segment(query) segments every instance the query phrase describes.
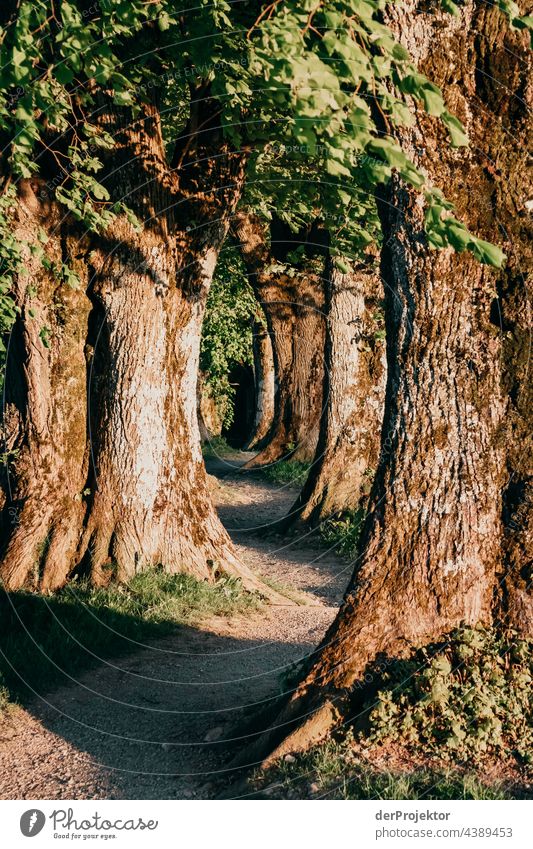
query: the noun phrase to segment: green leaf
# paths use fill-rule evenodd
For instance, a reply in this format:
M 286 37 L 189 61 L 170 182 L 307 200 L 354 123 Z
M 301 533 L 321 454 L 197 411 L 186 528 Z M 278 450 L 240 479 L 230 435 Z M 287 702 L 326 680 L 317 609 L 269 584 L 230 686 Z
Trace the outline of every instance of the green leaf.
M 110 196 L 109 191 L 102 185 L 96 181 L 95 181 L 90 185 L 90 189 L 94 197 L 99 200 L 109 200 Z
M 445 112 L 446 108 L 441 92 L 429 87 L 424 87 L 421 91 L 421 97 L 423 101 L 426 112 L 430 115 L 439 117 Z
M 342 257 L 337 256 L 339 257 L 335 257 L 335 265 L 343 274 L 347 274 L 351 271 L 351 267 L 349 263 Z
M 533 29 L 533 15 L 526 15 L 519 17 L 515 17 L 512 22 L 515 28 L 520 29 Z
M 442 120 L 449 132 L 451 143 L 453 147 L 460 147 L 468 145 L 468 137 L 462 123 L 453 115 L 447 111 L 442 116 Z
M 476 238 L 473 241 L 473 253 L 480 262 L 490 265 L 496 268 L 502 268 L 504 265 L 506 260 L 506 256 L 500 248 L 488 242 Z

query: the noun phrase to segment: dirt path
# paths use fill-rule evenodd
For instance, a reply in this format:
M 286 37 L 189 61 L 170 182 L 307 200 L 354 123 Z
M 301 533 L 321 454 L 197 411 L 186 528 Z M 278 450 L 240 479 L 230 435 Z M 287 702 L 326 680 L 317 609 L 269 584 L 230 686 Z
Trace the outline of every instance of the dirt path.
M 268 608 L 248 617 L 216 618 L 204 623 L 201 629 L 180 627 L 175 634 L 118 661 L 106 660 L 96 669 L 79 676 L 77 683 L 57 689 L 24 708 L 10 712 L 0 725 L 0 798 L 104 799 L 210 798 L 225 772 L 231 745 L 228 735 L 244 709 L 268 700 L 280 693 L 280 677 L 315 646 L 333 618 L 348 578 L 346 565 L 305 536 L 286 541 L 261 538 L 257 531 L 285 514 L 294 500 L 296 490 L 234 473 L 248 456 L 237 452 L 227 459 L 215 458 L 207 461 L 208 469 L 220 482 L 214 486 L 221 517 L 232 535 L 244 561 L 261 574 L 298 592 L 305 605 Z

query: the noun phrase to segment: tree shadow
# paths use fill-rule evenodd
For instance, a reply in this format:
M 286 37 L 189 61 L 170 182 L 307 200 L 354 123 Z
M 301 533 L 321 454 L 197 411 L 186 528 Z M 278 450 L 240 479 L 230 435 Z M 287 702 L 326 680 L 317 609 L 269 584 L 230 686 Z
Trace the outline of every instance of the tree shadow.
M 23 702 L 30 698 L 34 689 L 38 691 L 51 686 L 65 684 L 68 678 L 64 671 L 68 669 L 74 674 L 99 664 L 102 657 L 119 656 L 138 650 L 138 641 L 150 644 L 168 634 L 177 626 L 171 622 L 152 622 L 100 604 L 92 604 L 76 592 L 75 583 L 59 596 L 44 596 L 26 592 L 2 592 L 0 599 L 0 675 L 13 697 Z
M 222 636 L 214 631 L 169 623 L 154 624 L 110 610 L 92 610 L 84 604 L 20 593 L 4 594 L 0 601 L 0 669 L 12 693 L 24 704 L 25 712 L 7 712 L 3 722 L 0 761 L 10 761 L 9 770 L 17 784 L 17 798 L 99 798 L 156 799 L 213 796 L 212 784 L 230 775 L 229 764 L 237 751 L 246 745 L 250 732 L 236 732 L 245 718 L 279 697 L 297 664 L 315 649 L 315 644 L 259 640 Z M 10 784 L 5 763 L 1 795 L 7 799 Z M 40 784 L 34 784 L 37 771 Z

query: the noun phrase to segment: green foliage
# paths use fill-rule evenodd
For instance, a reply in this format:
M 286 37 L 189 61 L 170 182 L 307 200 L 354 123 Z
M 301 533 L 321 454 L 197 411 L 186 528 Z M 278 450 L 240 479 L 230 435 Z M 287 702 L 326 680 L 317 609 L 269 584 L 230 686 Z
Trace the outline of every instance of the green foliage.
M 378 769 L 363 757 L 351 734 L 347 733 L 341 741 L 334 740 L 315 746 L 307 752 L 287 760 L 281 760 L 265 773 L 257 773 L 252 784 L 259 793 L 267 787 L 276 789 L 267 793 L 280 798 L 376 799 L 397 800 L 465 799 L 486 800 L 512 798 L 512 792 L 499 782 L 487 783 L 484 777 L 470 771 L 460 771 L 456 769 L 408 769 L 392 771 L 385 769 Z
M 433 248 L 442 248 L 448 245 L 452 247 L 459 253 L 469 251 L 481 262 L 499 268 L 503 266 L 505 261 L 505 255 L 497 246 L 472 236 L 468 229 L 450 213 L 452 206 L 444 197 L 440 191 L 435 189 L 431 192 L 426 193 L 427 205 L 425 224 L 429 243 Z
M 19 274 L 23 266 L 22 247 L 11 232 L 10 209 L 16 201 L 16 190 L 14 185 L 10 185 L 0 199 L 0 335 L 0 361 L 1 365 L 0 380 L 0 387 L 3 383 L 3 372 L 6 349 L 5 339 L 15 320 L 17 313 L 17 309 L 11 293 L 14 276 Z
M 256 774 L 254 784 L 259 793 L 267 786 L 276 789 L 268 794 L 284 798 L 292 795 L 302 799 L 317 796 L 345 799 L 496 799 L 531 794 L 518 778 L 514 789 L 497 782 L 488 783 L 484 773 L 485 765 L 506 762 L 519 776 L 532 765 L 533 739 L 533 640 L 526 640 L 513 633 L 503 636 L 494 630 L 464 627 L 453 631 L 448 638 L 413 652 L 410 658 L 386 663 L 383 658 L 366 672 L 365 681 L 375 680 L 374 695 L 361 707 L 354 707 L 354 727 L 340 729 L 336 738 L 314 747 L 304 754 L 278 761 L 270 771 Z M 396 764 L 402 759 L 406 766 L 393 772 L 376 767 L 385 752 L 392 753 Z M 413 764 L 430 765 L 413 769 Z M 289 679 L 288 686 L 294 686 L 294 679 Z
M 322 523 L 321 528 L 321 535 L 324 541 L 330 546 L 334 547 L 338 553 L 349 556 L 355 555 L 365 514 L 362 508 L 360 510 L 344 513 L 342 517 L 329 519 Z
M 0 713 L 7 709 L 10 703 L 10 695 L 9 691 L 5 685 L 4 687 L 4 677 L 0 671 Z
M 221 436 L 211 436 L 209 440 L 202 445 L 202 453 L 204 457 L 218 457 L 223 456 L 225 457 L 231 455 L 235 450 L 230 446 L 225 438 Z
M 234 410 L 232 403 L 235 391 L 229 380 L 230 371 L 236 364 L 253 365 L 253 350 L 252 346 L 253 324 L 255 320 L 261 320 L 259 306 L 247 279 L 242 260 L 236 248 L 226 247 L 220 257 L 208 298 L 207 307 L 202 329 L 200 364 L 208 390 L 215 402 L 220 419 L 226 428 L 232 423 Z
M 393 664 L 382 673 L 383 684 L 374 700 L 368 706 L 369 731 L 365 735 L 370 743 L 394 741 L 443 759 L 476 762 L 488 755 L 497 756 L 512 753 L 522 761 L 530 762 L 533 745 L 533 706 L 532 701 L 533 641 L 522 640 L 516 636 L 503 637 L 492 631 L 465 627 L 454 631 L 446 642 L 432 644 L 418 651 L 408 660 Z
M 271 3 L 266 14 L 254 4 L 199 0 L 193 9 L 181 0 L 105 0 L 90 4 L 82 0 L 21 0 L 0 12 L 0 135 L 2 141 L 0 203 L 0 333 L 12 325 L 15 308 L 9 291 L 20 268 L 20 248 L 10 235 L 10 213 L 16 180 L 39 174 L 66 213 L 92 231 L 104 230 L 118 213 L 125 212 L 135 227 L 139 222 L 123 203 L 113 204 L 98 176 L 102 168 L 102 152 L 112 150 L 116 142 L 99 121 L 99 94 L 110 91 L 116 108 L 134 121 L 146 101 L 158 103 L 169 149 L 188 118 L 190 91 L 206 85 L 220 104 L 222 126 L 229 141 L 254 151 L 250 161 L 249 192 L 257 211 L 269 215 L 274 208 L 294 227 L 320 216 L 331 233 L 332 250 L 352 257 L 380 237 L 374 197 L 376 187 L 389 179 L 393 168 L 411 185 L 425 191 L 428 207 L 427 228 L 432 246 L 452 245 L 456 250 L 471 250 L 480 261 L 499 267 L 505 259 L 500 250 L 470 234 L 394 139 L 395 128 L 412 122 L 406 98 L 412 98 L 447 127 L 452 146 L 468 143 L 460 121 L 448 111 L 440 89 L 420 72 L 380 19 L 386 0 L 292 0 Z M 521 16 L 513 0 L 499 0 L 498 5 L 514 27 L 531 28 L 531 16 Z M 458 9 L 452 0 L 443 0 L 443 7 L 453 14 Z
M 31 688 L 41 693 L 76 676 L 77 672 L 98 664 L 100 658 L 116 656 L 138 650 L 140 645 L 151 645 L 157 639 L 173 632 L 178 625 L 196 623 L 211 615 L 228 615 L 257 608 L 259 604 L 257 597 L 244 591 L 239 580 L 224 578 L 211 585 L 186 575 L 168 574 L 161 570 L 148 570 L 137 575 L 125 584 L 112 584 L 107 588 L 94 588 L 83 582 L 74 582 L 53 596 L 40 596 L 30 592 L 3 593 L 0 597 L 0 708 L 7 699 L 7 690 L 11 700 L 26 697 Z
M 274 483 L 285 484 L 295 484 L 301 486 L 308 475 L 311 464 L 307 462 L 288 460 L 283 460 L 261 469 L 261 474 L 268 480 Z
M 254 72 L 263 74 L 269 85 L 261 105 L 261 114 L 273 124 L 278 143 L 291 153 L 290 162 L 315 162 L 319 173 L 327 175 L 320 180 L 320 207 L 327 221 L 349 205 L 349 216 L 343 215 L 343 227 L 331 228 L 333 249 L 350 256 L 361 243 L 375 240 L 376 217 L 372 199 L 375 188 L 388 180 L 394 169 L 411 186 L 424 190 L 428 205 L 433 211 L 427 222 L 433 243 L 453 244 L 454 228 L 466 238 L 460 249 L 472 250 L 480 261 L 500 266 L 504 260 L 501 252 L 489 249 L 454 218 L 448 203 L 445 216 L 436 213 L 442 197 L 428 182 L 424 173 L 410 160 L 394 137 L 394 128 L 413 122 L 405 98 L 413 97 L 428 114 L 438 117 L 447 127 L 452 146 L 462 146 L 468 143 L 462 124 L 449 111 L 439 88 L 418 71 L 407 52 L 379 19 L 386 0 L 329 0 L 317 3 L 311 2 L 275 4 L 277 12 L 260 21 L 252 66 Z M 279 110 L 293 117 L 279 124 Z

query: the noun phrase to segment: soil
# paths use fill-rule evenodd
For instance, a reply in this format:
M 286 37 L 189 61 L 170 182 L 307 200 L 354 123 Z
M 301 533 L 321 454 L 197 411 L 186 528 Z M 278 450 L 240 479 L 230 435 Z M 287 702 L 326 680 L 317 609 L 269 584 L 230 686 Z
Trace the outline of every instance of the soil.
M 314 538 L 302 533 L 288 539 L 264 535 L 270 526 L 287 513 L 296 496 L 293 486 L 273 484 L 238 470 L 253 455 L 234 451 L 226 457 L 212 457 L 206 461 L 221 518 L 235 540 L 241 559 L 288 597 L 286 605 L 267 606 L 252 615 L 210 619 L 198 627 L 178 627 L 175 633 L 125 658 L 106 660 L 95 670 L 79 675 L 75 684 L 58 688 L 6 713 L 0 723 L 0 799 L 162 799 L 215 797 L 231 774 L 230 761 L 247 740 L 236 731 L 245 716 L 278 696 L 291 669 L 314 649 L 334 617 L 349 577 L 350 566 Z

